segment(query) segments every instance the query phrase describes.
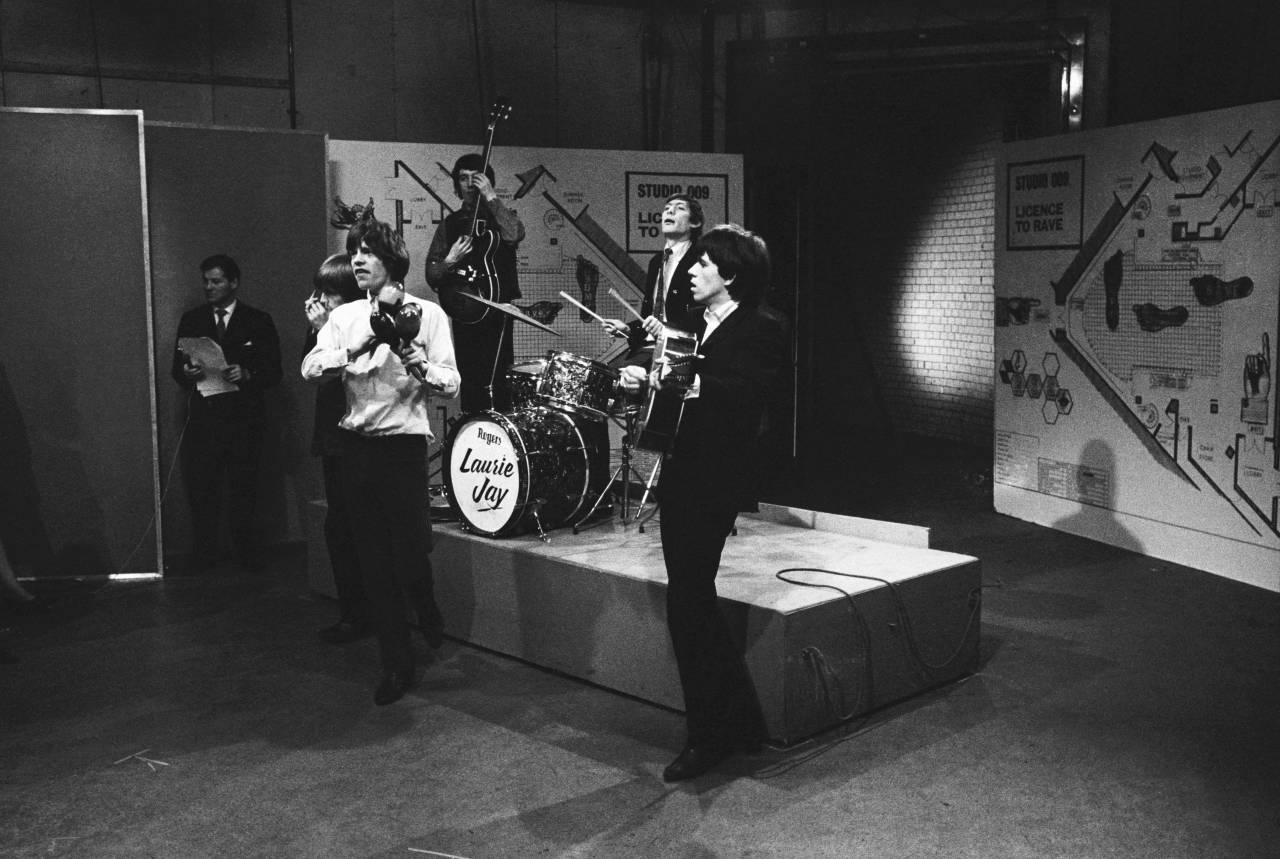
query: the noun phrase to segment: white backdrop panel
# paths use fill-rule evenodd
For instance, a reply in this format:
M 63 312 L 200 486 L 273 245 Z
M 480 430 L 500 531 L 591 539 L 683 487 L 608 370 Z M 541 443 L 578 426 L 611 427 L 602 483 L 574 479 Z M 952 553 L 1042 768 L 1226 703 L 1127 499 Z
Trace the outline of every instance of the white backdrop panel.
M 1280 458 L 1276 447 L 1277 399 L 1272 389 L 1280 304 L 1280 220 L 1275 207 L 1280 186 L 1280 103 L 1275 102 L 1007 145 L 997 174 L 995 503 L 998 511 L 1280 591 Z

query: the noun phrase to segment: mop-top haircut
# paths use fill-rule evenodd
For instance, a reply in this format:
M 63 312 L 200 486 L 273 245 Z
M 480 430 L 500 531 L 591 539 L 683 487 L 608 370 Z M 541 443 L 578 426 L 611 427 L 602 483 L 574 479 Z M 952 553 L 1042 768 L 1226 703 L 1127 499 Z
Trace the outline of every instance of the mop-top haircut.
M 736 224 L 721 224 L 703 234 L 690 251 L 698 260 L 704 254 L 716 265 L 720 275 L 728 281 L 727 290 L 733 299 L 747 306 L 756 306 L 762 302 L 769 287 L 771 263 L 767 245 L 760 236 Z
M 383 263 L 391 280 L 395 282 L 403 282 L 409 270 L 410 264 L 409 256 L 402 236 L 388 223 L 372 218 L 360 218 L 348 231 L 346 242 L 347 253 L 352 256 L 358 251 L 362 242 L 368 247 L 370 252 Z

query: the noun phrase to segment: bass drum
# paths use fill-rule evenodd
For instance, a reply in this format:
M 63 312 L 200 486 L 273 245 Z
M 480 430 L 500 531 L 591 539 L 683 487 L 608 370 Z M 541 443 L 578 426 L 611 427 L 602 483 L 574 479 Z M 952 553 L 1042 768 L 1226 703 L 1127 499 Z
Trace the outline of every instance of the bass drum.
M 531 529 L 547 530 L 578 523 L 588 512 L 607 479 L 604 474 L 594 474 L 591 465 L 595 451 L 576 416 L 554 409 L 536 406 L 505 414 L 494 411 L 476 412 L 464 418 L 454 428 L 445 446 L 445 477 L 451 505 L 470 530 L 496 538 Z

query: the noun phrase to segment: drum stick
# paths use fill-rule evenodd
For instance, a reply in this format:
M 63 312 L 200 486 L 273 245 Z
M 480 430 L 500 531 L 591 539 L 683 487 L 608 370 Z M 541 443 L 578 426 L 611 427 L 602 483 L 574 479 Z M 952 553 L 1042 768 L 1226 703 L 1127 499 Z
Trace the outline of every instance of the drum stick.
M 565 292 L 560 290 L 559 295 L 583 311 L 602 323 L 604 323 L 606 320 Z
M 614 288 L 610 287 L 608 290 L 609 295 L 619 302 L 622 306 L 638 320 L 643 322 L 644 317 L 632 307 L 630 303 L 625 300 Z

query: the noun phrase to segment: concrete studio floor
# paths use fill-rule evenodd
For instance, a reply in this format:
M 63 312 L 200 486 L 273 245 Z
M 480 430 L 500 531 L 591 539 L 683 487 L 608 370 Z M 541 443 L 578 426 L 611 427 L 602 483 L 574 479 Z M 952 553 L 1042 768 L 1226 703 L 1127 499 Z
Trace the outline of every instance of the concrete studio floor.
M 979 556 L 985 581 L 980 670 L 960 683 L 926 693 L 788 749 L 767 749 L 690 783 L 666 785 L 660 773 L 682 744 L 682 717 L 676 713 L 449 640 L 405 699 L 389 708 L 372 706 L 377 651 L 371 639 L 343 647 L 320 645 L 314 631 L 335 619 L 332 603 L 308 593 L 301 552 L 283 549 L 264 573 L 252 577 L 229 568 L 153 583 L 47 582 L 37 586 L 50 611 L 0 619 L 0 646 L 17 660 L 0 668 L 0 857 L 695 857 L 1280 857 L 1280 596 L 995 514 L 981 455 L 940 446 L 847 481 L 789 489 L 770 500 L 932 526 L 934 547 Z

